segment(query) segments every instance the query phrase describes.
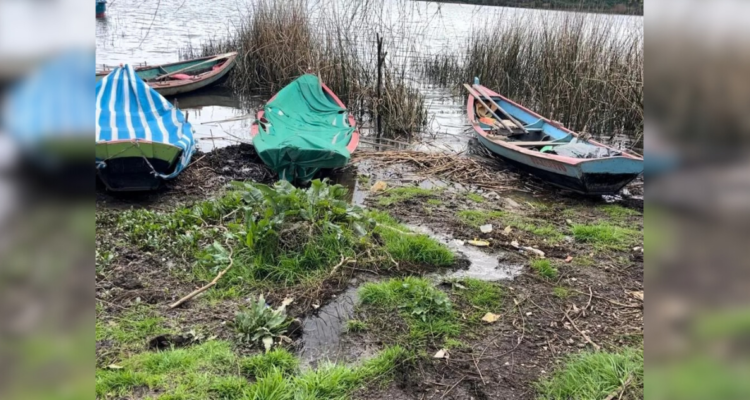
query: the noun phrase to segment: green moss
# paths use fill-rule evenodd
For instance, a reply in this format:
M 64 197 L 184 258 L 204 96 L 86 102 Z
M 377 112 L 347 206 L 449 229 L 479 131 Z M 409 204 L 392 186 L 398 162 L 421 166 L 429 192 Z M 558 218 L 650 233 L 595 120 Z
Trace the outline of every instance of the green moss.
M 605 213 L 611 218 L 615 220 L 623 220 L 628 218 L 632 216 L 636 216 L 641 215 L 638 211 L 618 205 L 614 204 L 603 205 L 597 208 Z
M 422 198 L 435 196 L 440 190 L 433 190 L 416 187 L 399 187 L 387 190 L 381 194 L 378 200 L 378 205 L 383 206 L 389 206 L 416 198 Z
M 512 224 L 517 228 L 546 239 L 552 243 L 558 242 L 563 239 L 564 235 L 558 231 L 556 227 L 543 221 L 528 219 L 522 219 Z
M 584 353 L 567 357 L 564 366 L 553 372 L 550 377 L 537 384 L 539 399 L 559 400 L 576 399 L 603 399 L 615 391 L 621 388 L 625 381 L 631 379 L 630 388 L 642 388 L 644 372 L 643 351 L 639 349 L 626 348 L 617 352 L 606 352 Z
M 548 259 L 537 259 L 532 261 L 530 265 L 533 270 L 537 272 L 537 274 L 544 278 L 552 280 L 556 279 L 558 275 L 558 271 L 552 264 Z
M 591 225 L 573 225 L 572 229 L 574 237 L 577 241 L 594 245 L 597 249 L 627 250 L 627 248 L 635 242 L 638 232 L 633 230 L 605 223 L 598 223 Z
M 559 298 L 564 299 L 568 298 L 570 296 L 570 292 L 568 288 L 560 286 L 556 286 L 553 290 L 554 295 Z
M 346 332 L 354 333 L 359 332 L 363 332 L 367 330 L 368 329 L 368 325 L 364 321 L 354 320 L 348 320 L 347 323 L 346 328 Z
M 476 193 L 467 193 L 466 196 L 468 199 L 474 202 L 479 203 L 483 203 L 485 200 L 485 198 L 480 195 Z
M 457 218 L 462 222 L 467 225 L 474 227 L 478 227 L 484 225 L 490 221 L 495 219 L 499 219 L 506 215 L 504 212 L 500 211 L 472 210 L 462 210 L 457 213 Z

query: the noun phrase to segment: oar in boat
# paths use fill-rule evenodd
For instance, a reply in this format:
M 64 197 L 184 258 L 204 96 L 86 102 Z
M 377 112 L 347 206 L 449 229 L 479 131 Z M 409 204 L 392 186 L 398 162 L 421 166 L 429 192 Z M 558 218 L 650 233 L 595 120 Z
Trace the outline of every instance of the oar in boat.
M 197 64 L 192 65 L 167 74 L 161 75 L 149 80 L 150 81 L 154 81 L 164 79 L 179 73 L 193 69 L 204 64 L 217 61 L 221 59 L 226 58 L 230 56 L 235 53 L 227 53 L 218 55 L 208 60 L 203 61 Z
M 498 104 L 484 91 L 482 87 L 477 84 L 472 85 L 478 92 L 484 96 L 494 105 L 502 112 L 509 117 L 512 122 L 526 133 L 528 133 L 527 129 L 515 118 L 511 114 L 506 111 Z
M 497 118 L 499 122 L 508 132 L 512 133 L 512 129 L 507 126 L 503 121 L 503 119 L 496 114 L 481 98 L 481 95 L 480 95 L 473 90 L 468 84 L 464 84 L 464 86 L 471 95 L 473 96 L 486 108 Z

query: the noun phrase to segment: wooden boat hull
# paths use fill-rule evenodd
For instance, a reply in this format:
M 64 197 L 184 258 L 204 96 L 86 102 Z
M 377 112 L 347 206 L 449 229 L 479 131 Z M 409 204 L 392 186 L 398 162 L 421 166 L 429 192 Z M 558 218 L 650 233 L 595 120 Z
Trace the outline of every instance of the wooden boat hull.
M 513 166 L 531 174 L 557 187 L 583 194 L 609 194 L 616 193 L 640 174 L 638 166 L 634 164 L 631 172 L 614 173 L 610 172 L 584 172 L 580 165 L 568 165 L 564 163 L 541 159 L 512 151 L 496 144 L 480 134 L 475 134 L 481 144 Z M 605 165 L 596 169 L 606 170 L 609 166 Z
M 155 175 L 153 171 L 163 174 L 168 174 L 173 170 L 182 150 L 178 147 L 163 143 L 158 143 L 139 140 L 136 147 L 132 141 L 113 141 L 96 143 L 96 159 L 106 160 L 106 167 L 100 166 L 97 170 L 97 174 L 108 190 L 121 192 L 130 191 L 148 191 L 158 189 L 164 179 Z
M 516 167 L 530 173 L 555 186 L 583 194 L 597 195 L 618 193 L 622 188 L 643 172 L 643 158 L 623 152 L 621 156 L 585 159 L 567 157 L 535 151 L 516 145 L 511 141 L 492 140 L 483 124 L 476 119 L 474 107 L 475 99 L 470 94 L 467 99 L 467 114 L 479 142 L 494 154 Z M 504 109 L 525 124 L 543 126 L 560 134 L 570 137 L 579 137 L 576 133 L 565 128 L 558 123 L 545 118 L 502 96 L 482 86 L 483 91 L 502 104 Z M 589 139 L 589 144 L 615 150 Z
M 325 166 L 318 166 L 310 168 L 302 168 L 297 162 L 304 159 L 317 158 L 326 159 L 330 155 L 329 151 L 324 149 L 314 150 L 306 149 L 303 151 L 293 148 L 287 148 L 284 152 L 288 162 L 293 165 L 297 164 L 293 169 L 298 169 L 303 172 L 296 174 L 296 176 L 310 176 L 321 170 L 330 170 L 343 167 L 347 164 L 349 159 L 336 159 L 340 161 L 336 165 L 331 164 L 331 159 L 327 161 Z M 349 142 L 346 148 L 352 155 L 358 146 L 360 138 L 359 130 L 355 129 Z M 259 126 L 257 121 L 263 120 L 265 112 L 263 108 L 258 111 L 256 120 L 251 126 L 251 137 L 254 138 L 259 134 Z M 332 100 L 342 108 L 346 108 L 345 105 L 331 89 L 321 82 L 321 88 Z M 280 176 L 279 178 L 303 184 L 309 183 L 306 181 L 301 181 L 295 177 Z M 353 115 L 349 114 L 347 119 L 350 126 L 356 127 L 356 121 Z M 277 97 L 274 95 L 268 102 L 272 101 Z M 318 152 L 320 157 L 316 156 Z
M 162 96 L 174 96 L 189 93 L 212 85 L 223 78 L 234 66 L 237 54 L 235 53 L 229 53 L 226 57 L 217 61 L 218 62 L 225 61 L 219 68 L 197 75 L 192 79 L 184 80 L 154 81 L 148 81 L 150 75 L 154 75 L 154 71 L 159 71 L 160 68 L 169 72 L 176 71 L 187 66 L 214 58 L 216 56 L 205 57 L 181 62 L 136 68 L 136 73 L 145 80 L 148 85 L 153 88 Z M 108 74 L 108 71 L 101 71 L 96 73 L 96 80 L 98 81 Z

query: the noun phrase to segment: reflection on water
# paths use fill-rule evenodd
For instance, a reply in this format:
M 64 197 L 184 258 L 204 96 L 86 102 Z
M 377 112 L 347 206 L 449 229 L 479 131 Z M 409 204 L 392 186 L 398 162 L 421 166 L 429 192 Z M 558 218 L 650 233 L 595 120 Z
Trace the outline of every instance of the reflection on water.
M 195 135 L 200 150 L 205 152 L 217 148 L 239 143 L 251 143 L 250 126 L 254 120 L 256 110 L 262 107 L 263 99 L 258 97 L 246 99 L 245 106 L 241 107 L 239 100 L 233 96 L 229 89 L 219 86 L 203 89 L 193 93 L 169 99 L 185 111 L 195 131 Z
M 523 265 L 517 264 L 502 264 L 498 261 L 503 255 L 503 253 L 496 253 L 492 254 L 483 252 L 478 248 L 466 244 L 465 241 L 455 239 L 446 234 L 439 234 L 424 226 L 408 226 L 411 230 L 428 235 L 433 238 L 446 245 L 453 251 L 461 254 L 469 260 L 470 264 L 468 269 L 455 271 L 446 275 L 441 275 L 440 278 L 446 279 L 473 278 L 488 281 L 506 280 L 511 279 L 521 274 L 523 269 Z

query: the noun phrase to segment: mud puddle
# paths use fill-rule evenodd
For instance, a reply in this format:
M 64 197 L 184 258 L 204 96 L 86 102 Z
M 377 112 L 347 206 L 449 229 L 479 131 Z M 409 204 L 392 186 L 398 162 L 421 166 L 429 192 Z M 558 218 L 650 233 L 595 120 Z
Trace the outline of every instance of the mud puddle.
M 469 263 L 468 269 L 460 270 L 437 276 L 442 279 L 450 279 L 471 278 L 489 281 L 506 280 L 510 280 L 521 274 L 523 270 L 523 264 L 513 264 L 501 263 L 501 260 L 507 257 L 507 252 L 487 253 L 474 246 L 468 244 L 462 240 L 456 239 L 449 235 L 436 233 L 429 228 L 424 226 L 409 226 L 409 228 L 417 232 L 425 234 L 447 245 L 453 252 L 461 254 L 468 259 Z
M 303 368 L 314 368 L 324 362 L 349 363 L 376 353 L 370 349 L 365 345 L 351 343 L 344 335 L 348 322 L 354 315 L 354 309 L 358 300 L 357 293 L 358 287 L 351 286 L 346 290 L 316 312 L 303 320 L 302 347 L 298 354 Z

